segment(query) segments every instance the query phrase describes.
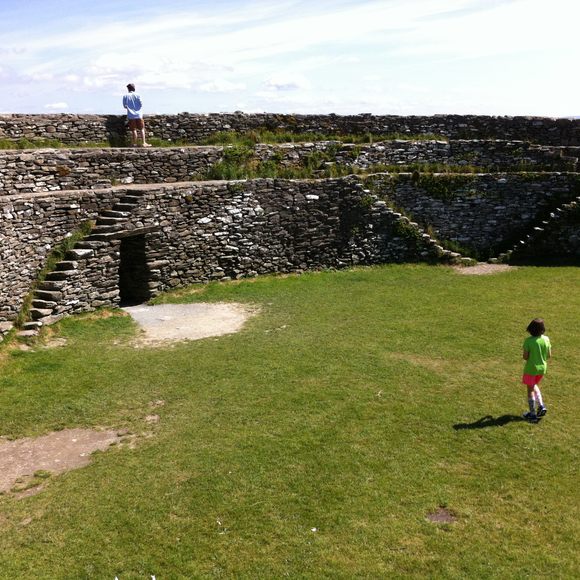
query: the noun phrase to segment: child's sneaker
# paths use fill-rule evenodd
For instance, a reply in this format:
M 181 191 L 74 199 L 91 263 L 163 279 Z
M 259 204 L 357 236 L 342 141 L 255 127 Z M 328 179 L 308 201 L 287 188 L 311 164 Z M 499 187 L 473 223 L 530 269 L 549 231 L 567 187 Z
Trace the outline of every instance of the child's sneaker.
M 523 414 L 523 417 L 527 420 L 531 422 L 537 422 L 538 418 L 538 417 L 535 413 L 529 412 L 527 412 Z
M 537 415 L 538 417 L 542 417 L 546 415 L 547 413 L 547 408 L 544 406 L 540 406 L 538 410 Z

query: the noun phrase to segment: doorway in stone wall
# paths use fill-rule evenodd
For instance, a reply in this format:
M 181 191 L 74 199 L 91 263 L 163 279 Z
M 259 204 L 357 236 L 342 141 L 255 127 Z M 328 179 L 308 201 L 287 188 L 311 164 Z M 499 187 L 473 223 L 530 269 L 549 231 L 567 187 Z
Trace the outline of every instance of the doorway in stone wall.
M 121 306 L 128 306 L 140 304 L 152 298 L 148 283 L 150 278 L 150 273 L 146 258 L 146 245 L 145 234 L 121 238 L 120 252 L 119 283 Z

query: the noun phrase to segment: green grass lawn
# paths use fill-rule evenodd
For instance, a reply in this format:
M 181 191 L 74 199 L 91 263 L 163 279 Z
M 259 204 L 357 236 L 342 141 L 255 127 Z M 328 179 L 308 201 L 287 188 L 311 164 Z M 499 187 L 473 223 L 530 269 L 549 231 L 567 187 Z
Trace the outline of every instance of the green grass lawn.
M 80 317 L 63 321 L 57 331 L 69 341 L 64 348 L 0 352 L 0 433 L 11 437 L 32 436 L 67 427 L 106 426 L 142 434 L 133 450 L 125 444 L 95 455 L 90 466 L 49 479 L 43 492 L 27 498 L 0 497 L 0 578 L 8 578 L 194 578 L 344 578 L 415 577 L 478 578 L 579 577 L 578 424 L 575 405 L 580 385 L 580 268 L 524 268 L 491 276 L 463 276 L 446 267 L 387 266 L 211 285 L 162 297 L 162 301 L 235 301 L 258 305 L 262 310 L 239 334 L 180 344 L 172 348 L 134 349 L 129 345 L 136 328 L 127 316 Z M 537 426 L 518 419 L 526 408 L 525 389 L 519 382 L 522 370 L 521 347 L 529 320 L 543 315 L 555 352 L 542 392 L 550 413 Z M 458 518 L 455 524 L 433 524 L 425 515 L 443 505 Z M 155 400 L 164 400 L 158 425 L 143 421 Z

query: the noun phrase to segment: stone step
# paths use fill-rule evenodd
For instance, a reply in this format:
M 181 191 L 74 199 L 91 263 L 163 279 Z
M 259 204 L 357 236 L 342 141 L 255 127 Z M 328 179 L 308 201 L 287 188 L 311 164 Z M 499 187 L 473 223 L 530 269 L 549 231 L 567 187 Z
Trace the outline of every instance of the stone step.
M 17 333 L 17 337 L 28 338 L 33 337 L 38 335 L 38 330 L 36 329 L 31 329 L 29 330 L 22 330 Z
M 91 236 L 89 236 L 83 240 L 82 240 L 75 245 L 75 249 L 97 249 L 103 247 L 105 244 L 101 241 L 91 239 Z
M 42 322 L 38 321 L 27 321 L 22 325 L 22 329 L 25 330 L 36 330 L 40 329 L 43 325 Z
M 34 295 L 35 299 L 54 302 L 57 302 L 61 300 L 63 296 L 63 292 L 56 290 L 46 290 L 42 289 L 40 290 L 35 290 Z
M 78 263 L 74 261 L 69 261 L 63 260 L 57 264 L 55 269 L 58 271 L 66 271 L 73 270 L 77 269 L 78 265 Z
M 38 320 L 52 315 L 52 309 L 44 309 L 32 308 L 29 313 L 31 318 L 34 320 Z
M 122 211 L 112 209 L 114 210 L 106 210 L 101 213 L 102 216 L 108 218 L 125 218 L 129 216 L 131 212 Z
M 109 226 L 121 224 L 127 221 L 124 217 L 118 217 L 104 216 L 98 218 L 96 222 L 96 227 L 103 226 Z
M 35 308 L 46 309 L 50 309 L 50 310 L 54 309 L 57 305 L 57 302 L 53 301 L 49 301 L 41 299 L 36 299 L 36 298 L 32 300 L 32 306 Z
M 56 271 L 50 272 L 46 275 L 45 280 L 50 282 L 59 281 L 63 281 L 69 278 L 69 277 L 77 272 L 77 270 L 58 270 Z
M 39 318 L 36 320 L 46 326 L 52 325 L 62 319 L 66 315 L 62 314 L 52 314 L 52 310 L 50 314 Z
M 73 248 L 75 249 L 69 250 L 66 254 L 66 259 L 72 260 L 85 259 L 94 255 L 94 250 L 90 249 L 86 249 L 78 248 L 80 249 Z
M 117 233 L 118 232 L 99 232 L 97 233 L 91 234 L 89 237 L 89 241 L 98 241 L 105 242 L 115 238 Z M 89 250 L 85 250 L 83 251 L 87 251 Z
M 38 289 L 52 291 L 60 291 L 66 283 L 66 279 L 60 280 L 45 280 L 39 284 Z
M 117 211 L 115 212 L 130 214 L 130 212 L 139 204 L 135 203 L 119 203 L 114 206 L 114 209 L 111 211 Z
M 97 233 L 105 233 L 111 231 L 117 231 L 122 228 L 126 220 L 122 220 L 121 222 L 117 222 L 114 224 L 98 224 L 93 227 L 90 234 Z

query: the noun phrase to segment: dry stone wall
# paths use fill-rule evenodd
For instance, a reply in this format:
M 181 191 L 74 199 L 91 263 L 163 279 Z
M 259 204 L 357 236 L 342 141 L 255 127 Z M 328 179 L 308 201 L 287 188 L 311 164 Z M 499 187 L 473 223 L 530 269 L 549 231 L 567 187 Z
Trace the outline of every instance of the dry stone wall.
M 150 132 L 166 140 L 196 142 L 218 131 L 248 131 L 263 129 L 332 134 L 394 133 L 447 135 L 449 140 L 425 141 L 388 141 L 358 146 L 332 142 L 256 146 L 252 153 L 255 162 L 322 169 L 334 163 L 367 170 L 378 165 L 438 164 L 479 166 L 494 171 L 530 168 L 553 173 L 516 173 L 471 175 L 385 174 L 368 177 L 293 181 L 265 179 L 237 182 L 175 181 L 201 179 L 219 160 L 228 160 L 229 148 L 200 146 L 159 149 L 113 148 L 0 152 L 0 336 L 12 324 L 49 252 L 88 219 L 98 222 L 90 236 L 78 244 L 43 282 L 32 303 L 35 318 L 48 322 L 68 313 L 118 304 L 120 300 L 143 300 L 167 288 L 211 280 L 362 264 L 455 258 L 424 231 L 429 228 L 437 237 L 477 251 L 481 257 L 507 251 L 520 236 L 517 255 L 535 251 L 579 259 L 579 176 L 576 172 L 580 148 L 580 120 L 526 118 L 449 116 L 422 117 L 307 115 L 253 115 L 237 114 L 154 116 L 146 118 Z M 0 139 L 57 139 L 63 142 L 109 141 L 110 145 L 121 143 L 127 130 L 122 116 L 32 115 L 0 115 Z
M 169 183 L 193 179 L 197 177 L 222 158 L 222 147 L 195 147 L 190 148 L 146 149 L 118 148 L 92 149 L 43 149 L 31 151 L 0 151 L 0 196 L 47 191 L 70 190 L 89 188 L 97 189 L 110 186 L 114 183 Z
M 529 229 L 539 225 L 557 208 L 576 199 L 580 194 L 580 174 L 531 174 L 433 175 L 429 176 L 406 174 L 395 176 L 371 176 L 368 182 L 371 187 L 423 226 L 431 228 L 438 239 L 453 241 L 464 247 L 474 250 L 484 257 L 491 257 L 506 249 Z M 566 253 L 567 244 L 563 244 L 556 255 Z
M 576 200 L 562 205 L 549 215 L 540 226 L 536 227 L 526 235 L 521 237 L 512 248 L 501 258 L 512 263 L 527 263 L 536 264 L 544 262 L 549 264 L 562 263 L 580 265 L 580 195 Z
M 100 212 L 115 204 L 116 199 L 114 190 L 67 192 L 63 195 L 51 195 L 47 194 L 9 197 L 0 198 L 0 323 L 14 319 L 21 307 L 23 299 L 45 263 L 48 255 L 55 246 L 78 229 L 83 222 L 96 218 Z
M 151 134 L 163 139 L 196 143 L 220 131 L 232 131 L 245 132 L 263 129 L 288 131 L 297 133 L 312 132 L 327 134 L 390 134 L 394 133 L 411 134 L 435 134 L 457 139 L 514 139 L 549 145 L 580 146 L 580 120 L 533 117 L 503 117 L 463 115 L 404 116 L 362 114 L 358 115 L 310 115 L 248 114 L 237 112 L 204 115 L 185 113 L 177 115 L 146 115 L 147 127 Z M 81 115 L 60 114 L 56 115 L 0 115 L 0 138 L 17 139 L 24 137 L 49 139 L 56 138 L 67 143 L 79 143 L 85 141 L 110 141 L 116 143 L 126 135 L 125 116 L 113 115 Z
M 30 151 L 0 151 L 0 196 L 35 192 L 107 187 L 115 183 L 168 183 L 198 179 L 224 157 L 224 147 L 184 147 L 145 149 L 123 148 L 85 149 L 45 149 Z M 258 144 L 252 153 L 255 159 L 262 162 L 273 162 L 282 167 L 305 166 L 316 158 L 322 166 L 332 164 L 367 169 L 377 165 L 431 164 L 472 165 L 502 170 L 515 166 L 524 166 L 529 169 L 560 171 L 573 171 L 576 167 L 580 148 L 569 148 L 530 145 L 524 142 L 414 141 L 397 140 L 364 145 L 357 145 L 329 142 L 276 145 Z
M 125 218 L 103 218 L 117 224 L 111 232 L 90 237 L 70 253 L 63 271 L 54 272 L 41 290 L 42 307 L 58 307 L 54 314 L 60 315 L 119 303 L 124 291 L 119 278 L 124 254 L 126 263 L 134 265 L 144 258 L 140 274 L 146 287 L 139 290 L 141 298 L 171 287 L 211 280 L 361 264 L 439 259 L 444 254 L 434 241 L 416 231 L 411 235 L 400 223 L 402 218 L 387 207 L 385 203 L 372 198 L 358 179 L 295 181 L 266 179 L 243 182 L 202 182 L 169 186 L 121 188 L 93 191 L 65 192 L 53 195 L 37 195 L 18 201 L 8 198 L 0 203 L 0 230 L 2 234 L 2 265 L 0 279 L 0 322 L 14 319 L 32 282 L 51 248 L 85 220 L 100 216 L 127 214 Z M 131 299 L 138 290 L 133 287 L 125 298 Z
M 416 224 L 432 227 L 438 239 L 448 239 L 484 252 L 491 247 L 502 251 L 521 233 L 542 224 L 554 211 L 576 201 L 580 193 L 578 174 L 461 175 L 451 178 L 405 174 L 318 180 L 281 180 L 263 179 L 234 182 L 196 182 L 176 184 L 119 186 L 100 189 L 29 194 L 0 197 L 0 332 L 12 323 L 50 250 L 87 220 L 97 220 L 97 226 L 45 282 L 34 304 L 43 317 L 48 312 L 60 315 L 118 303 L 125 293 L 125 299 L 144 299 L 164 289 L 192 283 L 269 273 L 368 264 L 442 259 L 450 256 Z M 572 220 L 558 230 L 557 245 L 551 251 L 578 257 L 579 222 Z M 129 287 L 121 281 L 123 271 L 138 282 Z

